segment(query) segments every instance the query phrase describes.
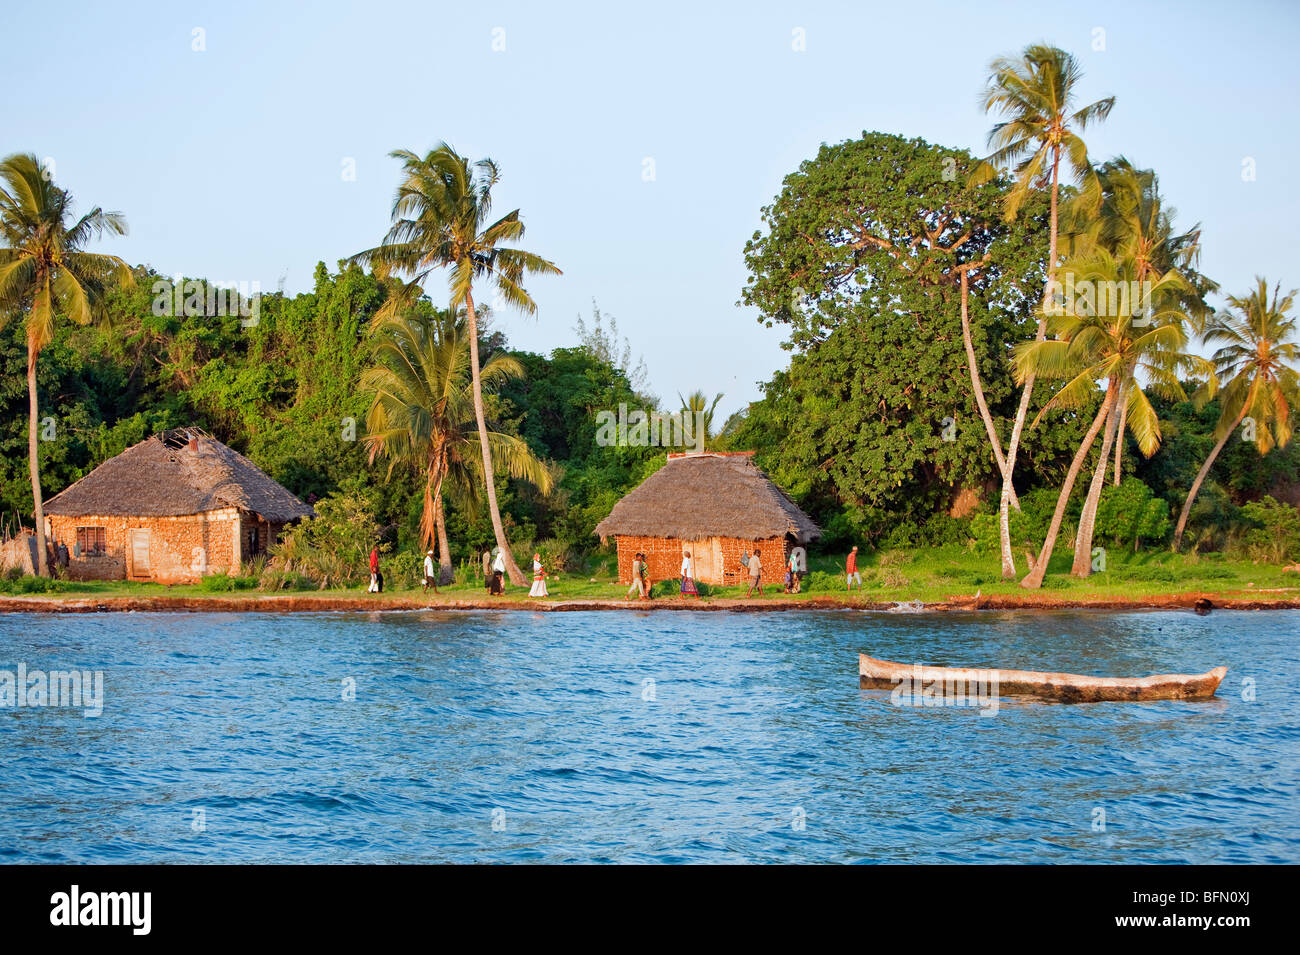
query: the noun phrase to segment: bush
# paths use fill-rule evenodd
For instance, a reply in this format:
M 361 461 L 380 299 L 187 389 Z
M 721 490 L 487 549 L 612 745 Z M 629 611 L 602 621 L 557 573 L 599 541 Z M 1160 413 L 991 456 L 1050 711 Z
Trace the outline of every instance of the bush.
M 1013 554 L 1027 548 L 1036 552 L 1046 536 L 1059 495 L 1058 489 L 1047 487 L 1032 490 L 1020 496 L 1021 509 L 1010 508 L 1009 517 L 1009 530 Z M 999 515 L 995 512 L 974 514 L 969 522 L 970 537 L 974 539 L 974 550 L 981 554 L 998 554 L 1000 547 Z M 1073 536 L 1072 521 L 1076 521 L 1081 505 L 1072 499 L 1060 532 L 1060 539 L 1070 540 Z
M 1253 560 L 1261 560 L 1277 563 L 1300 560 L 1300 512 L 1295 507 L 1276 500 L 1270 496 L 1265 496 L 1261 500 L 1248 503 L 1241 508 L 1242 517 L 1250 524 L 1242 536 L 1242 544 L 1247 555 Z
M 845 585 L 845 578 L 841 574 L 822 571 L 812 571 L 805 578 L 802 585 L 802 590 L 806 592 L 811 591 L 829 591 L 842 590 Z
M 1135 477 L 1124 478 L 1119 486 L 1108 484 L 1103 489 L 1098 506 L 1094 530 L 1094 538 L 1139 550 L 1144 539 L 1149 543 L 1159 543 L 1167 538 L 1171 529 L 1169 502 L 1155 496 L 1147 485 Z
M 379 531 L 367 501 L 356 493 L 335 493 L 327 496 L 315 503 L 316 517 L 305 519 L 285 532 L 281 539 L 269 548 L 271 558 L 265 575 L 271 575 L 271 581 L 283 583 L 285 573 L 307 577 L 322 589 L 334 585 L 353 585 L 369 579 L 369 552 L 379 538 Z M 389 549 L 389 544 L 379 544 L 381 552 Z M 282 586 L 268 586 L 264 589 L 282 589 Z

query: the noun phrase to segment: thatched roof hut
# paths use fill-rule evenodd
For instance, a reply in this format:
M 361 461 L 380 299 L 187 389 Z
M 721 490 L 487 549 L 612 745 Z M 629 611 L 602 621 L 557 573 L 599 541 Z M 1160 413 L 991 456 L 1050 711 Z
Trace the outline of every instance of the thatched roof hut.
M 197 514 L 234 506 L 273 523 L 284 523 L 314 514 L 312 509 L 240 454 L 195 427 L 162 432 L 124 450 L 45 503 L 46 515 L 176 516 Z
M 195 427 L 162 432 L 130 447 L 48 501 L 44 509 L 49 526 L 49 540 L 67 550 L 56 549 L 55 558 L 66 561 L 72 577 L 84 579 L 143 579 L 167 583 L 190 582 L 208 574 L 239 571 L 244 562 L 265 553 L 287 523 L 315 514 L 312 509 L 238 453 Z
M 618 539 L 620 577 L 631 577 L 624 560 L 637 551 L 646 554 L 653 577 L 676 576 L 684 549 L 690 549 L 697 568 L 697 577 L 707 582 L 733 582 L 743 574 L 739 553 L 755 544 L 763 548 L 765 565 L 775 572 L 792 546 L 804 545 L 821 537 L 821 528 L 752 462 L 752 452 L 705 452 L 701 453 L 669 453 L 666 465 L 621 499 L 595 529 L 602 542 L 612 536 Z

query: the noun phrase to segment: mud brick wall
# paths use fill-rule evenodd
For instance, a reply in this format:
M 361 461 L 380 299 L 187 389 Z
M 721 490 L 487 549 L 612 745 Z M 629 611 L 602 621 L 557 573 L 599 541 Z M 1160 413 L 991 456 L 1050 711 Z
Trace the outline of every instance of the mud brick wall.
M 69 576 L 77 580 L 110 579 L 145 579 L 167 584 L 192 583 L 206 575 L 222 573 L 237 573 L 242 559 L 242 542 L 253 525 L 235 508 L 224 508 L 196 515 L 156 517 L 88 516 L 50 515 L 51 541 L 65 543 L 70 555 Z M 104 557 L 74 556 L 78 527 L 104 527 L 106 551 Z M 136 567 L 130 544 L 133 529 L 149 531 L 149 568 Z
M 651 582 L 679 577 L 684 547 L 690 544 L 698 548 L 700 542 L 688 542 L 673 538 L 635 537 L 619 535 L 616 540 L 617 545 L 619 581 L 627 586 L 631 584 L 632 565 L 636 552 L 645 553 Z M 765 584 L 783 579 L 785 562 L 793 545 L 789 538 L 773 538 L 762 540 L 748 540 L 724 537 L 715 539 L 722 558 L 723 584 L 730 586 L 738 584 L 749 585 L 748 569 L 740 562 L 740 555 L 759 548 Z M 708 580 L 702 572 L 697 571 L 703 580 Z

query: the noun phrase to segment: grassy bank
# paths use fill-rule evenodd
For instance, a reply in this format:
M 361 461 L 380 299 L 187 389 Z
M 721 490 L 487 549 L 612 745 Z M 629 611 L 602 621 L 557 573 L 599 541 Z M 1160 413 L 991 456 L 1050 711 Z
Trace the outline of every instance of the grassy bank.
M 915 601 L 931 604 L 969 601 L 977 592 L 995 605 L 1024 604 L 1132 602 L 1159 604 L 1181 595 L 1210 595 L 1218 603 L 1257 599 L 1300 600 L 1300 575 L 1274 565 L 1158 552 L 1142 554 L 1108 554 L 1106 569 L 1085 579 L 1071 578 L 1069 551 L 1052 560 L 1052 571 L 1041 591 L 1027 591 L 1001 578 L 996 560 L 957 548 L 902 550 L 863 555 L 859 563 L 864 587 L 846 593 L 838 559 L 813 557 L 801 595 L 784 595 L 779 578 L 765 580 L 763 601 L 780 603 L 842 601 L 855 605 Z M 209 581 L 198 585 L 169 586 L 123 581 L 41 581 L 23 579 L 0 581 L 0 596 L 43 598 L 253 598 L 278 595 L 361 598 L 379 603 L 420 601 L 449 603 L 487 600 L 483 588 L 476 584 L 450 585 L 426 596 L 411 582 L 389 579 L 384 595 L 367 595 L 364 586 L 285 591 L 258 590 L 254 579 Z M 566 575 L 548 581 L 551 601 L 610 601 L 622 599 L 627 587 L 616 582 L 611 569 L 599 568 L 594 576 Z M 701 602 L 743 600 L 745 587 L 704 587 Z M 676 580 L 655 582 L 654 597 L 677 600 Z M 526 588 L 507 587 L 506 596 L 494 601 L 529 602 Z

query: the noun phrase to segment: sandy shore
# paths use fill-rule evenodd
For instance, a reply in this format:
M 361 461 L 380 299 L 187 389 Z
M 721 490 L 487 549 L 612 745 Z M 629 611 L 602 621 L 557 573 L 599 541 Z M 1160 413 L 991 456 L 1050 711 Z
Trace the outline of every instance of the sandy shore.
M 0 612 L 33 612 L 64 613 L 184 611 L 189 612 L 358 612 L 392 610 L 485 610 L 539 612 L 592 611 L 674 611 L 689 612 L 732 611 L 739 612 L 825 609 L 892 610 L 901 606 L 897 601 L 856 600 L 832 597 L 748 599 L 682 600 L 675 597 L 648 601 L 585 599 L 563 600 L 534 600 L 525 598 L 475 599 L 321 595 L 299 594 L 274 595 L 150 596 L 78 597 L 0 597 Z M 1194 609 L 1198 601 L 1208 600 L 1215 609 L 1300 609 L 1300 594 L 1278 598 L 1250 592 L 1213 593 L 1203 592 L 1131 598 L 1071 598 L 1031 593 L 979 597 L 959 596 L 906 608 L 933 611 L 1084 609 L 1136 610 L 1141 609 Z

